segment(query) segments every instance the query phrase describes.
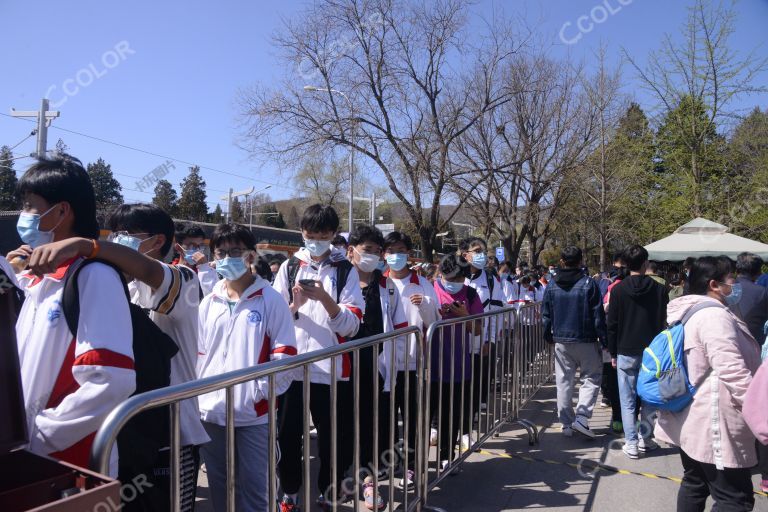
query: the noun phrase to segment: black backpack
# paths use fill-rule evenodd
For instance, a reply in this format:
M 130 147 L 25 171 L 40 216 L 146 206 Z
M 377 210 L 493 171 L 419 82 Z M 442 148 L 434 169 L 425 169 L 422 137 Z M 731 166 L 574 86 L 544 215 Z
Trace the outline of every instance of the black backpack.
M 353 267 L 352 263 L 347 260 L 341 260 L 332 263 L 332 266 L 336 267 L 336 302 L 339 303 L 341 294 L 346 284 L 350 272 Z M 297 274 L 300 267 L 300 261 L 297 257 L 292 257 L 288 260 L 287 267 L 289 303 L 293 303 L 293 293 L 292 289 L 295 284 Z
M 483 308 L 485 309 L 489 304 L 495 306 L 499 307 L 503 307 L 504 305 L 502 301 L 492 299 L 493 295 L 495 280 L 495 276 L 490 272 L 486 269 L 485 274 L 489 291 L 489 299 L 483 302 Z
M 130 302 L 128 290 L 123 273 L 111 263 L 96 259 L 87 259 L 74 272 L 68 273 L 65 279 L 62 297 L 62 310 L 70 331 L 76 336 L 80 312 L 78 275 L 88 265 L 97 262 L 111 267 L 120 277 L 129 304 L 133 333 L 133 353 L 136 378 L 136 394 L 170 386 L 171 360 L 179 350 L 174 340 L 161 330 L 141 307 Z M 134 417 L 127 423 L 118 436 L 118 447 L 120 455 L 120 473 L 126 471 L 133 472 L 133 468 L 145 468 L 154 464 L 159 450 L 169 445 L 169 407 L 160 407 L 146 411 Z
M 0 453 L 7 453 L 28 443 L 27 421 L 24 413 L 25 409 L 20 373 L 20 369 L 16 336 L 16 323 L 24 298 L 23 294 L 13 283 L 10 277 L 0 267 L 0 386 L 3 391 L 0 395 L 0 416 L 4 419 L 0 424 Z

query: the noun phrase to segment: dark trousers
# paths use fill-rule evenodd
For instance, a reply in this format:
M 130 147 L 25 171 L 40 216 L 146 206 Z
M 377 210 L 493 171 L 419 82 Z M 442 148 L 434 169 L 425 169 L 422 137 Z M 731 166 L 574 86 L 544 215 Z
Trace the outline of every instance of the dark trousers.
M 438 425 L 440 439 L 439 454 L 440 460 L 453 460 L 455 456 L 455 446 L 461 435 L 470 432 L 470 419 L 469 415 L 470 395 L 470 380 L 453 382 L 453 394 L 451 394 L 451 382 L 444 382 L 434 381 L 430 383 L 430 409 L 435 418 L 439 414 Z M 438 408 L 439 400 L 442 400 L 442 410 Z M 463 423 L 461 416 L 463 404 Z M 451 412 L 451 404 L 453 409 Z
M 490 343 L 489 351 L 488 355 L 475 354 L 473 358 L 473 373 L 472 377 L 473 385 L 473 396 L 472 410 L 473 414 L 478 412 L 481 403 L 487 404 L 488 398 L 488 383 L 490 377 L 491 389 L 495 391 L 495 385 L 494 381 L 496 372 L 496 347 L 495 343 Z
M 418 412 L 418 390 L 417 371 L 399 371 L 396 378 L 395 399 L 395 437 L 396 453 L 387 455 L 387 462 L 398 464 L 404 461 L 404 456 L 407 450 L 408 456 L 408 469 L 415 470 L 415 464 L 417 420 Z M 381 431 L 384 435 L 384 442 L 389 443 L 389 421 L 381 426 Z M 389 407 L 389 393 L 382 393 L 385 405 Z M 397 420 L 398 416 L 402 419 L 403 429 L 399 430 Z M 406 376 L 408 381 L 407 408 L 406 407 L 406 392 L 405 388 Z M 407 437 L 407 447 L 405 441 L 405 426 L 408 430 Z M 398 446 L 398 441 L 402 439 L 402 443 Z M 390 418 L 387 412 L 386 419 Z
M 768 480 L 768 446 L 764 445 L 758 441 L 756 441 L 756 449 L 758 457 L 758 470 L 760 471 L 762 480 Z
M 610 402 L 612 411 L 612 421 L 622 421 L 620 397 L 619 393 L 617 369 L 613 368 L 612 363 L 603 363 L 603 372 L 602 389 L 603 397 L 607 398 Z
M 681 458 L 684 470 L 683 480 L 677 497 L 677 512 L 704 512 L 707 497 L 711 495 L 715 503 L 712 510 L 719 512 L 741 512 L 754 510 L 754 499 L 750 469 L 742 468 L 726 468 L 722 470 L 717 470 L 714 464 L 706 464 L 693 460 L 684 452 L 680 450 Z
M 350 402 L 341 399 L 343 383 L 338 383 L 336 411 L 331 411 L 331 385 L 310 383 L 310 414 L 318 435 L 317 439 L 320 464 L 317 483 L 319 492 L 327 494 L 332 482 L 331 451 L 331 416 L 336 413 L 337 421 L 337 486 L 341 486 L 345 468 L 342 457 L 342 442 L 345 427 L 348 423 L 352 411 Z M 303 430 L 303 394 L 304 382 L 295 380 L 286 392 L 279 397 L 278 428 L 278 439 L 281 455 L 278 464 L 278 472 L 283 492 L 287 494 L 297 494 L 302 486 Z

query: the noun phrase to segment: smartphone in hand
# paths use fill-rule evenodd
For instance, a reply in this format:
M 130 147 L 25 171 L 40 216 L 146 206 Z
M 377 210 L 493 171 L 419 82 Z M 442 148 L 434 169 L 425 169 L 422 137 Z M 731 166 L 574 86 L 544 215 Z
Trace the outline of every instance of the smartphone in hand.
M 311 279 L 300 279 L 299 282 L 300 285 L 311 288 L 311 287 L 315 287 L 316 283 L 316 281 Z

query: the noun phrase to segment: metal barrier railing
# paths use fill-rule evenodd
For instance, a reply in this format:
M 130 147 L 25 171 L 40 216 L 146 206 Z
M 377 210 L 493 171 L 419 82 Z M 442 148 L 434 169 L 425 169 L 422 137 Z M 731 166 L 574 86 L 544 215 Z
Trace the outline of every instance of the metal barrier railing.
M 413 486 L 404 485 L 399 494 L 402 510 L 424 510 L 429 491 L 464 462 L 469 455 L 509 423 L 525 427 L 531 445 L 539 441 L 535 425 L 519 417 L 520 411 L 536 392 L 553 374 L 552 349 L 543 340 L 539 305 L 526 305 L 517 310 L 511 307 L 473 316 L 438 321 L 430 327 L 425 338 L 416 326 L 272 362 L 137 395 L 128 399 L 110 413 L 94 439 L 91 466 L 97 471 L 108 474 L 110 454 L 121 428 L 134 416 L 152 408 L 170 406 L 170 510 L 181 511 L 180 450 L 180 401 L 225 389 L 226 401 L 226 511 L 234 511 L 236 492 L 234 387 L 258 379 L 268 379 L 268 481 L 265 489 L 269 504 L 277 503 L 278 469 L 277 452 L 278 424 L 276 377 L 281 372 L 301 371 L 304 383 L 310 382 L 310 364 L 330 359 L 331 375 L 336 375 L 339 355 L 352 356 L 352 373 L 349 382 L 330 381 L 330 461 L 325 461 L 330 469 L 331 509 L 337 511 L 343 491 L 352 491 L 355 510 L 360 510 L 361 470 L 373 478 L 374 504 L 378 498 L 379 467 L 388 481 L 387 502 L 395 503 L 395 467 L 400 463 L 404 478 L 413 467 Z M 302 507 L 309 508 L 311 502 L 310 463 L 310 385 L 302 389 Z M 371 401 L 373 432 L 367 443 L 361 444 L 361 399 Z M 389 363 L 390 385 L 388 409 L 380 409 L 380 358 Z M 343 401 L 352 400 L 351 423 L 345 415 L 337 416 L 340 388 Z M 434 458 L 430 458 L 431 425 L 434 418 L 437 437 Z M 362 448 L 367 447 L 372 459 L 361 469 Z M 416 348 L 414 376 L 410 374 L 410 346 Z M 361 383 L 370 378 L 370 396 L 361 396 Z M 388 423 L 383 444 L 379 438 L 379 423 Z M 403 368 L 402 394 L 398 394 L 398 371 Z M 395 435 L 399 408 L 402 426 L 401 435 Z M 367 375 L 361 364 L 371 356 Z M 386 422 L 380 422 L 379 413 L 387 415 Z M 403 354 L 404 360 L 397 360 L 397 353 Z M 402 343 L 404 351 L 394 350 Z M 460 446 L 455 458 L 455 444 Z
M 550 345 L 544 342 L 540 318 L 540 304 L 530 304 L 517 309 L 509 307 L 477 315 L 438 321 L 429 328 L 426 338 L 426 391 L 425 438 L 433 441 L 421 447 L 427 473 L 422 480 L 424 497 L 448 475 L 458 470 L 464 461 L 490 438 L 497 435 L 504 425 L 517 424 L 526 429 L 530 446 L 538 442 L 538 430 L 532 423 L 519 417 L 520 411 L 538 390 L 553 375 L 553 360 Z M 431 443 L 437 446 L 433 457 L 429 457 Z M 458 443 L 458 457 L 454 448 Z
M 269 388 L 268 411 L 269 439 L 269 460 L 267 489 L 268 505 L 277 502 L 277 416 L 275 384 L 277 373 L 301 370 L 305 384 L 310 381 L 309 367 L 313 363 L 330 359 L 331 367 L 330 375 L 336 375 L 338 355 L 353 355 L 351 382 L 338 382 L 332 378 L 330 386 L 331 453 L 330 468 L 332 495 L 330 505 L 333 511 L 337 510 L 341 485 L 354 484 L 354 507 L 358 511 L 361 477 L 360 458 L 360 385 L 363 378 L 372 378 L 372 396 L 361 398 L 373 400 L 374 426 L 379 424 L 379 353 L 383 352 L 389 359 L 389 369 L 397 369 L 395 344 L 412 344 L 422 347 L 422 334 L 419 328 L 411 327 L 389 333 L 349 342 L 333 347 L 140 394 L 129 398 L 111 412 L 97 433 L 93 444 L 91 467 L 103 474 L 108 474 L 110 455 L 121 428 L 134 416 L 152 408 L 170 406 L 171 420 L 170 444 L 171 510 L 180 511 L 180 406 L 181 401 L 219 390 L 226 391 L 226 511 L 234 512 L 236 494 L 234 400 L 235 386 L 259 379 L 267 379 Z M 378 431 L 374 427 L 372 468 L 368 468 L 374 481 L 374 504 L 378 498 L 379 467 L 383 456 L 402 458 L 403 472 L 408 468 L 411 452 L 415 457 L 414 486 L 402 488 L 402 502 L 405 510 L 414 510 L 424 502 L 423 484 L 417 480 L 424 474 L 416 447 L 423 443 L 420 430 L 416 432 L 415 447 L 409 446 L 408 422 L 404 421 L 403 445 L 395 444 L 397 378 L 392 378 L 389 396 L 389 438 L 384 451 L 379 449 Z M 303 441 L 302 446 L 303 506 L 308 509 L 310 502 L 310 446 L 309 423 L 311 394 L 309 385 L 303 387 Z M 353 386 L 345 389 L 353 395 L 353 440 L 352 461 L 338 449 L 343 430 L 349 435 L 349 425 L 335 414 L 339 397 L 339 387 Z M 417 415 L 417 425 L 422 425 L 424 368 L 423 350 L 416 350 L 416 404 L 409 402 L 409 378 L 404 379 L 405 401 L 401 406 L 404 419 L 413 414 Z M 388 493 L 389 503 L 394 501 L 395 464 L 385 466 L 390 482 Z M 361 359 L 369 355 L 373 372 L 369 375 L 361 375 Z M 338 481 L 339 470 L 348 469 L 347 462 L 354 469 L 344 483 Z M 403 350 L 405 370 L 409 367 L 409 350 Z M 386 343 L 393 349 L 384 351 Z M 360 354 L 367 349 L 370 354 Z

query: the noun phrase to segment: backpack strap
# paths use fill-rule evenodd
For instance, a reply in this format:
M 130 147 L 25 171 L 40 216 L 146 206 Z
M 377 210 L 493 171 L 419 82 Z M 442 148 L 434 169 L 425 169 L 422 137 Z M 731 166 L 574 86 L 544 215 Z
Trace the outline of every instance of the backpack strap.
M 680 321 L 675 323 L 685 324 L 689 321 L 694 314 L 701 310 L 709 308 L 713 308 L 726 309 L 724 306 L 707 301 L 693 306 L 687 311 Z
M 118 275 L 123 287 L 128 302 L 130 303 L 130 297 L 126 281 L 122 272 L 113 264 L 104 260 L 98 259 L 85 259 L 73 272 L 68 272 L 65 277 L 62 295 L 62 310 L 68 327 L 73 336 L 77 336 L 80 313 L 79 292 L 79 287 L 78 278 L 81 271 L 87 266 L 97 262 L 112 268 Z
M 485 272 L 489 290 L 489 298 L 483 305 L 484 307 L 489 304 L 492 306 L 500 307 L 504 306 L 502 301 L 497 300 L 493 299 L 493 294 L 496 276 L 486 271 Z
M 479 298 L 479 296 L 476 290 L 472 287 L 468 287 L 467 290 L 467 298 L 469 302 L 471 302 L 475 300 L 475 298 Z M 469 306 L 469 304 L 466 305 Z
M 387 276 L 386 279 L 386 287 L 388 294 L 389 305 L 392 316 L 393 315 L 396 307 L 395 303 L 395 299 L 396 289 L 394 283 L 391 278 Z
M 337 278 L 336 283 L 337 293 L 336 300 L 337 304 L 340 303 L 340 297 L 343 290 L 346 285 L 350 272 L 353 266 L 352 263 L 345 259 L 333 264 L 336 266 Z
M 295 284 L 296 279 L 300 265 L 300 260 L 293 255 L 288 261 L 287 268 L 288 286 L 289 300 L 289 304 L 293 302 L 293 292 L 292 290 Z

